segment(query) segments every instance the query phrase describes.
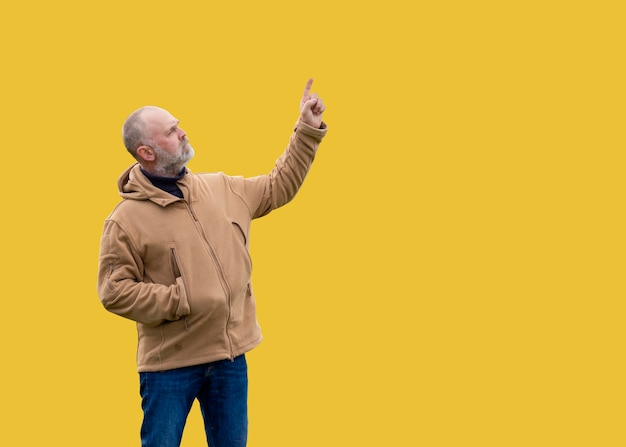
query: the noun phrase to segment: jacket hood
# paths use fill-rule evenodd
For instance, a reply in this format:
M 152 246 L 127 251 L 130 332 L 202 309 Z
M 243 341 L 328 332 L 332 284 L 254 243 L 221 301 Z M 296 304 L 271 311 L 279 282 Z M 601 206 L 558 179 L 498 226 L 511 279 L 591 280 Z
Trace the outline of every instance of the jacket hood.
M 146 176 L 142 172 L 138 163 L 135 163 L 124 171 L 117 181 L 118 191 L 121 197 L 125 199 L 136 200 L 149 200 L 161 206 L 166 206 L 180 199 L 154 186 Z M 189 170 L 186 169 L 185 177 L 189 174 Z

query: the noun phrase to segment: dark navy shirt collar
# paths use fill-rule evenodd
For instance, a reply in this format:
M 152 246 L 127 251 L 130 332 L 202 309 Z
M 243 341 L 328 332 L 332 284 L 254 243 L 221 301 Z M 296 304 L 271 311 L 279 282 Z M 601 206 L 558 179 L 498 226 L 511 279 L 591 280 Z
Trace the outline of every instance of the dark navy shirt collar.
M 142 168 L 141 167 L 141 172 L 147 177 L 154 186 L 179 198 L 183 198 L 183 194 L 177 184 L 178 180 L 182 179 L 186 173 L 186 169 L 184 167 L 181 171 L 176 177 L 167 177 L 157 176 L 149 173 Z

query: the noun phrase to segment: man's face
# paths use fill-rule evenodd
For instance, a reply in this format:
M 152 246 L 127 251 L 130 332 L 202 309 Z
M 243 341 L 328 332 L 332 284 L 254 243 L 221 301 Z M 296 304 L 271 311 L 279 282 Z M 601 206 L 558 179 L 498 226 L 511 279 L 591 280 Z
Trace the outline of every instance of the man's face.
M 143 118 L 146 124 L 145 133 L 149 140 L 156 154 L 157 169 L 162 173 L 174 176 L 178 174 L 186 164 L 194 155 L 194 151 L 187 138 L 185 133 L 178 125 L 179 121 L 164 109 L 152 109 L 145 112 Z

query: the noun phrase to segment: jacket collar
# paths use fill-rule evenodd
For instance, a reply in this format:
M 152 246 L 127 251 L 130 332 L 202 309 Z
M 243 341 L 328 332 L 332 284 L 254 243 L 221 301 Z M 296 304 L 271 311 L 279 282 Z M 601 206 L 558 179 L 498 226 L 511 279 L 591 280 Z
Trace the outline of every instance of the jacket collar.
M 149 200 L 159 205 L 164 207 L 178 201 L 183 200 L 154 186 L 148 178 L 143 173 L 138 162 L 126 169 L 118 180 L 118 189 L 120 196 L 125 199 L 138 200 Z M 185 181 L 191 173 L 186 167 L 183 177 L 178 181 L 189 190 L 189 182 Z

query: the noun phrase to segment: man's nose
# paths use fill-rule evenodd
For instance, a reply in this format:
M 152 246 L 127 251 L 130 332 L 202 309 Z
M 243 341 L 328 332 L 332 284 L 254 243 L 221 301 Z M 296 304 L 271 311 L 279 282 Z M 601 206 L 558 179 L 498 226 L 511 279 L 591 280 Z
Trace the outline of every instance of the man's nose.
M 179 140 L 183 140 L 186 136 L 186 134 L 184 130 L 180 128 L 178 128 L 178 136 Z

